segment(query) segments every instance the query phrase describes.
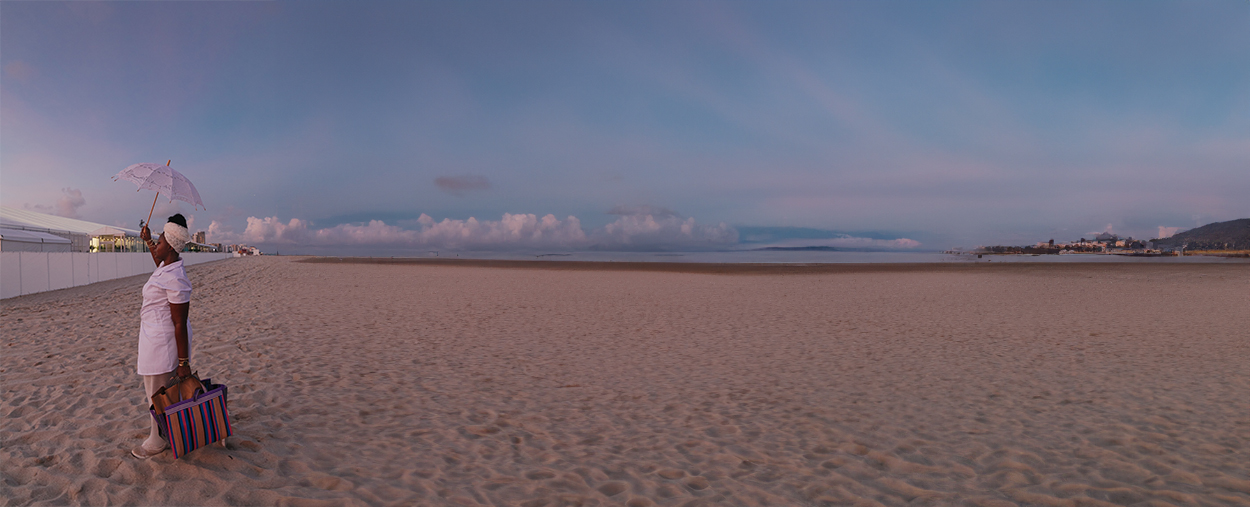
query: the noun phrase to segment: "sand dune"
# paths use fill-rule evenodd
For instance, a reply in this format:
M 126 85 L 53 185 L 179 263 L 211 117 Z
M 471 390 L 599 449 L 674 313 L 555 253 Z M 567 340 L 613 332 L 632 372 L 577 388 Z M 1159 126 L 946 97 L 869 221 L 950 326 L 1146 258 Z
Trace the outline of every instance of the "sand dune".
M 167 453 L 145 462 L 127 455 L 147 432 L 134 364 L 140 277 L 4 300 L 0 309 L 6 328 L 0 346 L 0 504 L 5 505 L 599 505 L 1054 505 L 1250 505 L 1250 269 L 1245 265 L 1128 264 L 946 267 L 770 274 L 580 269 L 502 269 L 481 265 L 314 264 L 273 257 L 237 259 L 187 268 L 196 289 L 191 316 L 197 340 L 193 362 L 200 374 L 228 384 L 235 431 L 226 448 L 209 447 L 176 461 Z

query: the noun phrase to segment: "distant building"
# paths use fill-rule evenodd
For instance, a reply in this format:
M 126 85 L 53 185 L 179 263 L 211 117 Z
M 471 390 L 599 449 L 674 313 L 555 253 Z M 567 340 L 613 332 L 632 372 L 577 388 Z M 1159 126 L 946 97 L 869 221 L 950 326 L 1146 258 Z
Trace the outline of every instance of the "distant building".
M 231 253 L 236 257 L 251 255 L 262 255 L 262 252 L 258 248 L 240 244 L 233 244 L 227 246 L 225 251 Z
M 206 237 L 206 231 L 199 231 L 194 234 L 193 239 L 194 243 L 207 244 Z
M 185 251 L 190 252 L 221 252 L 220 244 L 215 244 L 199 243 L 194 241 L 186 244 Z

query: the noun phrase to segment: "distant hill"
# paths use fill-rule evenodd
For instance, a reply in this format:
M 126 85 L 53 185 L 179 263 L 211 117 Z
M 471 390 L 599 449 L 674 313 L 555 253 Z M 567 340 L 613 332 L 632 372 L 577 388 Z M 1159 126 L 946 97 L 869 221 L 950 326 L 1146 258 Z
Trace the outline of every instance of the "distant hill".
M 1250 250 L 1250 218 L 1245 218 L 1224 222 L 1212 223 L 1176 234 L 1168 238 L 1153 240 L 1157 245 L 1175 247 L 1186 245 L 1189 250 Z

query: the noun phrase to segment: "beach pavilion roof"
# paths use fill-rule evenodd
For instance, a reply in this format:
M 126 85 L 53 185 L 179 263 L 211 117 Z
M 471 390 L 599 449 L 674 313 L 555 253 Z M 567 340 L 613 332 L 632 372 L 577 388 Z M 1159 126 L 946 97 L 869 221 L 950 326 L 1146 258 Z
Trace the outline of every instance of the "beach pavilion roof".
M 138 236 L 138 230 L 117 227 L 81 220 L 63 217 L 0 205 L 0 225 L 10 228 L 15 227 L 41 229 L 55 231 L 63 231 L 91 236 L 106 235 L 120 236 L 119 231 L 128 236 Z M 97 231 L 104 231 L 107 230 L 105 234 L 97 234 Z
M 91 237 L 110 236 L 137 236 L 137 233 L 130 233 L 123 229 L 111 226 L 105 226 L 90 232 Z

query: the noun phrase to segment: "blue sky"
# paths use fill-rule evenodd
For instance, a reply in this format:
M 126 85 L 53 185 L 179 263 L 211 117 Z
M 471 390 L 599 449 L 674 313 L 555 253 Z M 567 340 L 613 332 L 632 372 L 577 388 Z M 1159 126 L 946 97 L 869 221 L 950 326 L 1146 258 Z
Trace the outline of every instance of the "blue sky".
M 793 227 L 849 232 L 844 244 L 905 238 L 912 242 L 878 245 L 926 248 L 1071 239 L 1106 229 L 1141 237 L 1250 215 L 1250 73 L 1250 3 L 1231 1 L 1203 2 L 6 2 L 0 5 L 0 203 L 135 227 L 152 201 L 108 177 L 132 163 L 170 160 L 195 182 L 209 209 L 163 204 L 158 213 L 183 212 L 219 240 L 281 245 L 403 245 L 474 249 L 577 248 L 721 248 L 744 240 L 738 228 Z

